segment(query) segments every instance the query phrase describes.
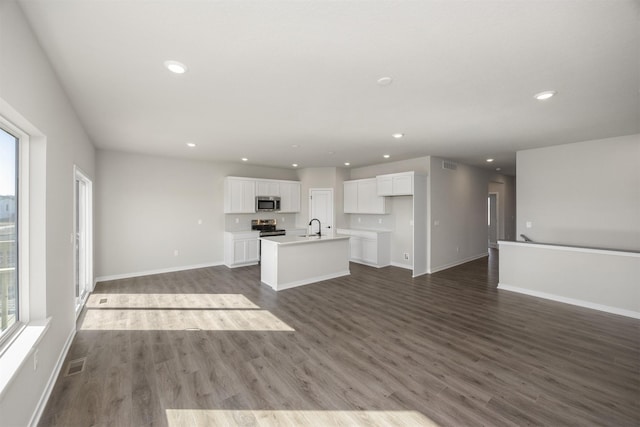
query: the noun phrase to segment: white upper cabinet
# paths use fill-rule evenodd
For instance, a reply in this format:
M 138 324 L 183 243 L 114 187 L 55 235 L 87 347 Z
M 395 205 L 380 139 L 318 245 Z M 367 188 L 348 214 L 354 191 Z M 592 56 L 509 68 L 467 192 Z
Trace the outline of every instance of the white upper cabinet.
M 234 177 L 226 177 L 224 183 L 224 213 L 255 213 L 255 194 L 256 188 L 255 179 Z
M 344 181 L 344 213 L 358 213 L 358 183 L 355 181 Z
M 300 183 L 296 182 L 280 181 L 281 212 L 285 213 L 292 212 L 300 212 Z
M 412 195 L 414 194 L 413 184 L 414 180 L 414 171 L 394 174 L 380 175 L 376 177 L 377 185 L 377 196 L 389 196 Z
M 386 214 L 388 211 L 384 197 L 377 196 L 377 184 L 375 178 L 343 182 L 344 184 L 344 213 L 350 213 L 373 214 Z
M 256 196 L 281 196 L 281 185 L 282 185 L 280 181 L 268 180 L 256 180 Z
M 300 183 L 296 181 L 268 180 L 262 180 L 251 178 L 229 176 L 225 178 L 224 185 L 224 213 L 255 213 L 255 196 L 277 196 L 281 198 L 281 212 L 286 213 L 300 212 Z

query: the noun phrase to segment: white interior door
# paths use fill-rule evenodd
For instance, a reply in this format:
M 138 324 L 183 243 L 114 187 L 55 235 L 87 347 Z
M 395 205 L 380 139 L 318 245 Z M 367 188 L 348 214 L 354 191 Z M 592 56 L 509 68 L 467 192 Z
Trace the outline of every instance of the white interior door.
M 75 280 L 76 314 L 80 312 L 92 287 L 92 278 L 93 274 L 92 267 L 92 185 L 91 180 L 77 168 L 74 169 L 74 192 L 75 198 L 74 223 L 74 248 Z
M 323 234 L 332 234 L 334 229 L 333 225 L 334 225 L 333 189 L 321 188 L 312 188 L 310 191 L 310 203 L 309 210 L 310 216 L 309 221 L 314 218 L 317 218 L 321 222 Z M 310 232 L 314 233 L 317 232 L 317 223 L 315 221 Z

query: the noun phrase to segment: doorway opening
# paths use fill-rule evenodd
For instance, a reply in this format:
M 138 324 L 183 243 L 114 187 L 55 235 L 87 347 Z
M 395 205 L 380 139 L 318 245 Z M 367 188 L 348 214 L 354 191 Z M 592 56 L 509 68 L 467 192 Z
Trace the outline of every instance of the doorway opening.
M 498 213 L 498 193 L 492 193 L 494 192 L 488 194 L 488 248 L 498 248 L 498 222 L 499 218 Z
M 76 166 L 74 166 L 74 270 L 75 292 L 75 304 L 76 316 L 80 313 L 92 288 L 93 267 L 92 210 L 92 181 Z

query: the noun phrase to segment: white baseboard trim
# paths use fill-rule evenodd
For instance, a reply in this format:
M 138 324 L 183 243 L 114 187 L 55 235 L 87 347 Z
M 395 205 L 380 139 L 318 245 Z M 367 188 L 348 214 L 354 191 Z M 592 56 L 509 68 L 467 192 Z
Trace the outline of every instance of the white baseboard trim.
M 222 265 L 224 265 L 229 268 L 232 269 L 240 267 L 245 267 L 249 266 L 258 265 L 258 264 L 257 260 L 256 262 L 251 262 L 239 264 L 235 264 L 231 265 L 225 263 Z
M 391 262 L 391 266 L 397 267 L 410 270 L 413 270 L 413 266 L 411 265 L 403 264 L 395 262 Z
M 278 285 L 276 291 L 279 291 L 291 288 L 305 285 L 313 283 L 332 279 L 345 276 L 350 275 L 350 270 L 343 271 L 329 274 L 328 275 L 318 276 L 302 280 L 290 282 L 285 284 Z
M 203 268 L 225 265 L 222 261 L 220 262 L 208 263 L 185 266 L 167 268 L 163 269 L 159 269 L 137 272 L 128 273 L 113 275 L 101 276 L 95 278 L 95 283 L 106 281 L 116 280 L 151 275 L 159 274 L 182 271 Z
M 565 297 L 553 294 L 517 287 L 506 284 L 498 283 L 498 290 L 504 290 L 541 298 L 582 307 L 601 311 L 609 313 L 633 318 L 640 319 L 640 312 L 594 303 L 587 301 Z
M 66 357 L 76 333 L 75 324 L 68 337 L 50 376 L 46 386 L 39 400 L 35 410 L 30 420 L 28 425 L 33 427 L 37 426 L 43 413 L 54 386 L 61 371 Z
M 428 274 L 432 274 L 437 272 L 451 268 L 462 264 L 486 257 L 489 255 L 488 252 L 480 254 L 460 260 L 441 266 L 436 267 L 434 268 L 430 268 L 427 272 Z

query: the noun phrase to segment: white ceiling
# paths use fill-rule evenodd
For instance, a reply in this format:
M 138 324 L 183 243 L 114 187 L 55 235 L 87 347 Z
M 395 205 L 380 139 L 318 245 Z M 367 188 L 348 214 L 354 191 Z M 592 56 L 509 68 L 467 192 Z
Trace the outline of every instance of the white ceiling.
M 156 1 L 44 0 L 20 0 L 20 4 L 56 70 L 92 140 L 100 148 L 162 155 L 238 162 L 248 156 L 249 163 L 281 167 L 342 166 L 346 160 L 354 167 L 433 154 L 485 168 L 487 156 L 497 159 L 493 166 L 513 174 L 516 150 L 640 133 L 640 47 L 639 2 L 634 0 L 528 1 L 441 0 L 437 1 L 310 1 L 160 0 Z M 164 60 L 180 60 L 190 68 L 184 75 L 171 74 L 163 66 Z M 535 100 L 532 95 L 543 90 L 557 90 L 557 96 L 545 102 Z M 375 82 L 381 77 L 392 76 L 393 84 L 383 87 Z M 407 135 L 399 141 L 390 136 L 398 131 Z M 185 147 L 188 140 L 197 143 L 195 150 Z

